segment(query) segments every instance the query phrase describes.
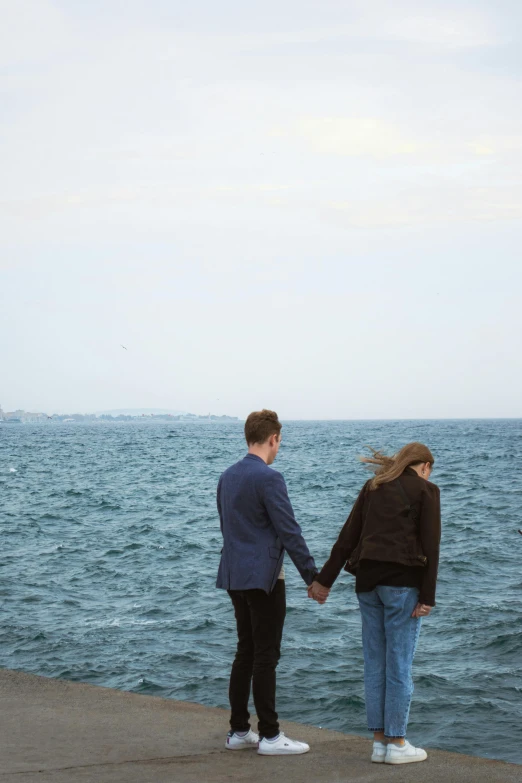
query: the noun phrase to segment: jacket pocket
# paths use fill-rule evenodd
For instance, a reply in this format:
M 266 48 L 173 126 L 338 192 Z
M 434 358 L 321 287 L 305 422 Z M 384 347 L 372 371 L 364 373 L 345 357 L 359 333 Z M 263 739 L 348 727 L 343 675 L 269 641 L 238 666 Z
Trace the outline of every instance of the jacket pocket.
M 269 547 L 269 554 L 271 558 L 278 559 L 280 558 L 283 552 L 282 548 L 273 547 Z

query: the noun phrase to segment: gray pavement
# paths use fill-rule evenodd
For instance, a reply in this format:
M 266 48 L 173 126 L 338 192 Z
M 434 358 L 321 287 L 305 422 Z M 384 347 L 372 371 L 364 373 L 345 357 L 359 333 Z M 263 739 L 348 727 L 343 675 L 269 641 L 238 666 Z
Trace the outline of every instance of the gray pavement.
M 94 686 L 44 678 L 8 670 L 0 670 L 0 783 L 244 783 L 376 783 L 380 781 L 427 783 L 446 781 L 452 783 L 522 783 L 522 766 L 439 751 L 430 751 L 427 762 L 398 767 L 371 764 L 369 760 L 370 740 L 284 721 L 283 728 L 289 736 L 309 742 L 311 753 L 296 757 L 261 757 L 253 750 L 230 752 L 224 748 L 228 716 L 226 711 L 189 703 L 127 693 Z

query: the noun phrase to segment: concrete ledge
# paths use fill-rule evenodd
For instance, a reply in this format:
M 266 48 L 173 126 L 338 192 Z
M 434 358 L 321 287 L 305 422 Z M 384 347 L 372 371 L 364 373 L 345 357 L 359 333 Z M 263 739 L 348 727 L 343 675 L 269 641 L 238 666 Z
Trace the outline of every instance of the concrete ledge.
M 369 740 L 328 730 L 284 722 L 283 727 L 287 734 L 310 743 L 311 753 L 296 757 L 260 757 L 252 750 L 233 753 L 224 748 L 228 717 L 227 711 L 184 702 L 122 692 L 106 688 L 51 679 L 8 670 L 0 670 L 0 783 L 247 783 L 346 783 L 374 783 L 378 781 L 473 783 L 522 783 L 522 766 L 439 751 L 430 751 L 427 762 L 399 767 L 371 764 L 369 760 L 371 744 Z

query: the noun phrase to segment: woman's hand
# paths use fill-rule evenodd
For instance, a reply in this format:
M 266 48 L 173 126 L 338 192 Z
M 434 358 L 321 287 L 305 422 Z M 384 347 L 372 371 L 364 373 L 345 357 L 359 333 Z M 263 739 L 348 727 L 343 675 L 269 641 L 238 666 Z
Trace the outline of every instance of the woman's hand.
M 417 604 L 411 616 L 413 618 L 417 618 L 426 617 L 430 614 L 432 607 L 428 605 L 417 603 Z
M 313 599 L 317 601 L 318 603 L 323 604 L 325 603 L 329 595 L 330 589 L 323 586 L 315 580 L 308 588 L 308 597 Z

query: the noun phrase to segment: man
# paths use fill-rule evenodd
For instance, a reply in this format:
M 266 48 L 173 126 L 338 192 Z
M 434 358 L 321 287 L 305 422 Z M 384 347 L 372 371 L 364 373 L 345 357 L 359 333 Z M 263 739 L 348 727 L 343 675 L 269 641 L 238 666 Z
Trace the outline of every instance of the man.
M 231 707 L 230 731 L 225 746 L 233 751 L 256 746 L 260 755 L 283 755 L 307 753 L 308 744 L 289 739 L 279 730 L 278 715 L 275 709 L 276 669 L 279 657 L 286 606 L 283 560 L 287 551 L 307 585 L 311 586 L 318 571 L 295 519 L 283 475 L 267 467 L 273 463 L 280 447 L 282 426 L 275 411 L 263 410 L 249 414 L 245 424 L 245 435 L 248 446 L 248 455 L 223 473 L 218 483 L 217 503 L 224 543 L 216 586 L 227 590 L 233 603 L 237 625 L 238 643 L 230 679 L 229 696 Z M 259 735 L 250 729 L 248 706 L 251 684 L 258 721 Z

